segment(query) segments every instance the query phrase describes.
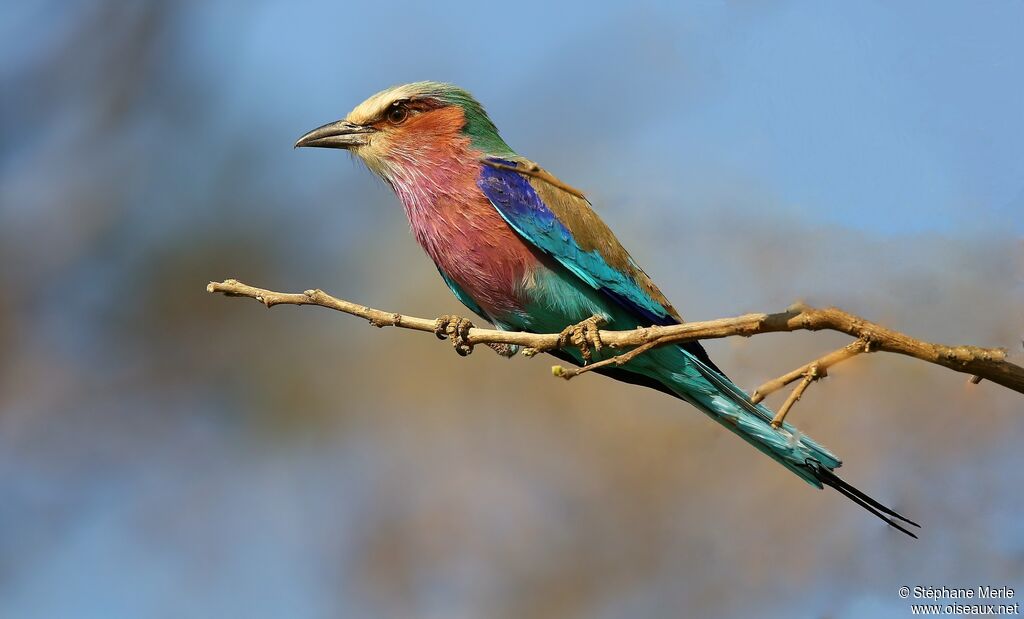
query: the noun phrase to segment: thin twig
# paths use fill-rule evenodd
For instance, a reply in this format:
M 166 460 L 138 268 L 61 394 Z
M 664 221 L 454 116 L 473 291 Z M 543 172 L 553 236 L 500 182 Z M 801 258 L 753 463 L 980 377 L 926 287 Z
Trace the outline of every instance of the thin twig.
M 823 356 L 816 360 L 803 365 L 782 376 L 764 383 L 755 390 L 751 397 L 752 403 L 756 404 L 764 400 L 767 396 L 806 375 L 812 366 L 817 366 L 818 378 L 824 378 L 827 374 L 828 368 L 862 353 L 871 351 L 866 340 L 858 339 L 844 347 Z
M 656 340 L 641 345 L 625 353 L 586 365 L 576 368 L 568 368 L 558 365 L 552 367 L 552 373 L 556 376 L 563 378 L 567 380 L 584 373 L 612 365 L 620 366 L 625 364 L 644 353 L 663 344 L 660 341 Z
M 780 408 L 771 422 L 771 426 L 776 429 L 781 426 L 786 416 L 792 407 L 802 396 L 809 385 L 816 380 L 821 377 L 818 372 L 818 368 L 816 364 L 812 364 L 804 374 L 804 378 L 790 394 Z
M 783 312 L 771 314 L 759 313 L 707 321 L 641 328 L 627 331 L 599 331 L 599 337 L 606 346 L 613 348 L 631 348 L 649 344 L 653 347 L 674 343 L 776 332 L 834 330 L 871 343 L 871 350 L 901 354 L 994 382 L 1017 392 L 1024 393 L 1024 368 L 1006 360 L 1006 349 L 945 345 L 921 341 L 836 308 L 819 309 L 797 304 Z M 210 282 L 207 292 L 254 298 L 269 307 L 280 304 L 317 305 L 361 317 L 380 327 L 391 326 L 433 333 L 437 321 L 386 312 L 336 298 L 319 290 L 309 290 L 303 293 L 281 293 L 253 287 L 234 280 Z M 543 352 L 559 348 L 560 334 L 537 334 L 474 328 L 468 330 L 466 342 L 470 344 L 504 343 Z

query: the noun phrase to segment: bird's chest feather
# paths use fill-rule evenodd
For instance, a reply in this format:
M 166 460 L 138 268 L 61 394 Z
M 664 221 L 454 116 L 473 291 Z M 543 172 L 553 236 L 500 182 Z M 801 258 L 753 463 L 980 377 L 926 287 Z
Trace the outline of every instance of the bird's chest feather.
M 400 177 L 393 184 L 404 207 L 416 240 L 439 268 L 478 303 L 491 316 L 500 320 L 505 316 L 524 311 L 523 288 L 531 273 L 540 266 L 538 256 L 509 226 L 476 185 L 476 176 L 472 169 L 459 173 L 453 170 L 435 169 L 429 171 L 442 178 L 431 178 L 422 174 L 412 176 L 407 183 Z

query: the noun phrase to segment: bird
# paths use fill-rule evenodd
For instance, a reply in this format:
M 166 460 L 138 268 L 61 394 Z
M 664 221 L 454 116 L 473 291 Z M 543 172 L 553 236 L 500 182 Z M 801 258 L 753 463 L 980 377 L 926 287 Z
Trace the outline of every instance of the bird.
M 469 310 L 502 331 L 571 334 L 576 344 L 548 352 L 579 367 L 610 353 L 588 345 L 598 327 L 619 330 L 682 324 L 682 317 L 592 208 L 584 194 L 510 148 L 481 104 L 469 92 L 450 83 L 424 81 L 389 87 L 358 104 L 345 118 L 308 131 L 293 146 L 347 150 L 391 187 L 404 208 L 413 234 L 454 296 Z M 835 454 L 788 423 L 772 426 L 773 412 L 762 404 L 755 404 L 711 359 L 699 341 L 658 346 L 620 366 L 605 366 L 595 371 L 621 381 L 652 388 L 690 404 L 817 489 L 829 486 L 904 534 L 917 538 L 906 526 L 921 526 L 852 486 L 834 472 L 842 463 Z M 450 314 L 439 321 L 439 337 L 449 333 L 461 355 L 470 349 L 462 340 L 472 322 Z M 515 348 L 499 351 L 510 356 Z

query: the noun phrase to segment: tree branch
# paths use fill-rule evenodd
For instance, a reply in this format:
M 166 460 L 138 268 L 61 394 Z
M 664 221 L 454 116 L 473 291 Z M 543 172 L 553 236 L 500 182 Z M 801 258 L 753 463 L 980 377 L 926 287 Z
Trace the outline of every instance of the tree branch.
M 814 378 L 807 379 L 812 375 L 821 376 L 826 368 L 861 352 L 878 351 L 901 354 L 997 383 L 1020 393 L 1024 393 L 1024 368 L 1006 360 L 1006 349 L 952 346 L 921 341 L 836 308 L 819 309 L 799 304 L 776 314 L 757 313 L 699 322 L 641 328 L 627 331 L 599 331 L 598 336 L 605 346 L 614 349 L 631 349 L 621 354 L 578 369 L 555 371 L 556 375 L 575 374 L 607 365 L 620 365 L 648 350 L 665 344 L 738 336 L 748 337 L 762 333 L 829 330 L 845 333 L 859 341 L 761 386 L 756 393 L 762 397 L 803 376 L 804 380 L 789 398 L 795 402 Z M 258 288 L 231 279 L 221 282 L 210 282 L 207 292 L 253 298 L 269 307 L 280 304 L 301 305 L 317 305 L 363 318 L 378 327 L 391 326 L 434 333 L 438 321 L 387 312 L 342 300 L 318 290 L 308 290 L 302 293 L 280 293 Z M 524 354 L 534 354 L 570 346 L 561 335 L 503 331 L 473 327 L 464 335 L 467 344 L 502 344 L 525 347 Z
M 786 399 L 772 420 L 770 425 L 774 428 L 778 429 L 782 424 L 786 416 L 792 407 L 802 396 L 804 392 L 811 383 L 821 377 L 819 373 L 817 363 L 812 363 L 804 374 L 804 378 Z
M 827 376 L 827 369 L 858 354 L 871 351 L 868 341 L 859 339 L 844 347 L 800 367 L 784 375 L 763 384 L 755 390 L 751 397 L 752 403 L 756 404 L 762 401 L 765 397 L 800 378 L 807 375 L 813 368 L 815 377 L 813 380 Z

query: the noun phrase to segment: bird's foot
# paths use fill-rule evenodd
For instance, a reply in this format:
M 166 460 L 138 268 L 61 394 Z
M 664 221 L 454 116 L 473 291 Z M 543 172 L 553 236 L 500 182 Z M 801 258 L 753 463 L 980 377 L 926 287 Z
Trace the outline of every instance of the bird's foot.
M 506 358 L 511 358 L 518 352 L 519 346 L 502 343 L 487 342 L 486 345 L 496 352 L 499 355 Z
M 566 328 L 559 334 L 559 348 L 565 348 L 571 344 L 579 349 L 585 364 L 590 362 L 592 358 L 591 348 L 596 352 L 600 352 L 604 346 L 600 338 L 600 328 L 608 322 L 605 317 L 596 314 L 585 320 Z
M 443 315 L 435 321 L 434 333 L 440 339 L 450 339 L 456 352 L 461 356 L 468 356 L 473 350 L 473 344 L 469 343 L 467 338 L 470 329 L 474 326 L 472 322 L 466 319 L 456 315 Z

